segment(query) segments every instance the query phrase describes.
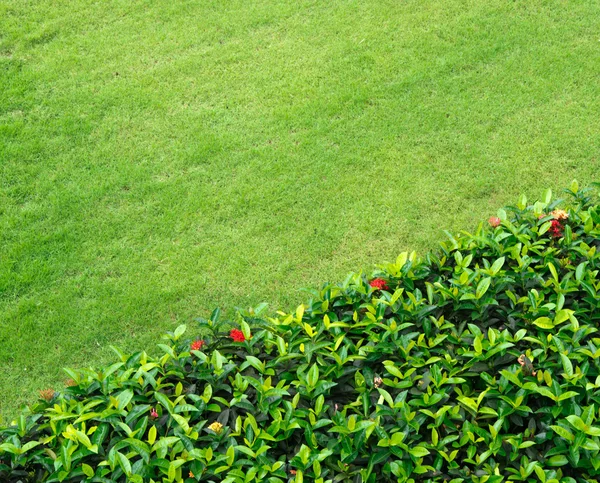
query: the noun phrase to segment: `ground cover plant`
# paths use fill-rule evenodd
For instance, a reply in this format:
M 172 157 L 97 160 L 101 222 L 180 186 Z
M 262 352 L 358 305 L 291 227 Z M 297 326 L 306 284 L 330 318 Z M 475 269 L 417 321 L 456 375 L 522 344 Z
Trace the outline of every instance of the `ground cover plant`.
M 107 0 L 0 0 L 0 369 L 0 415 L 9 422 L 36 391 L 61 382 L 62 368 L 104 364 L 112 360 L 111 343 L 130 351 L 153 346 L 159 335 L 217 307 L 247 307 L 268 299 L 272 308 L 298 305 L 303 298 L 298 289 L 344 278 L 346 273 L 390 259 L 408 249 L 424 252 L 440 240 L 440 227 L 455 230 L 474 225 L 523 193 L 538 197 L 546 187 L 563 188 L 573 179 L 599 180 L 600 101 L 598 24 L 600 5 L 598 1 L 448 0 L 440 3 L 405 0 L 242 0 Z
M 194 327 L 181 326 L 166 335 L 156 358 L 144 352 L 125 354 L 116 349 L 118 360 L 103 369 L 70 371 L 66 390 L 48 390 L 8 428 L 0 429 L 0 479 L 10 482 L 227 482 L 435 482 L 596 482 L 600 476 L 600 345 L 599 329 L 600 207 L 597 195 L 572 183 L 566 204 L 547 196 L 529 206 L 524 197 L 478 226 L 474 232 L 448 233 L 448 241 L 422 258 L 403 252 L 394 263 L 382 265 L 371 277 L 353 273 L 342 283 L 325 285 L 295 310 L 266 317 L 261 307 L 239 313 L 233 328 L 217 309 Z

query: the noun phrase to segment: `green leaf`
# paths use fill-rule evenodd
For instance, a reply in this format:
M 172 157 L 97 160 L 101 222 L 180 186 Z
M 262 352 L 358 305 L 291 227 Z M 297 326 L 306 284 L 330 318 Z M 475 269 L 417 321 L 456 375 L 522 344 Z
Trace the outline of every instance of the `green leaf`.
M 310 457 L 310 448 L 303 444 L 300 449 L 298 453 L 298 455 L 303 464 L 305 465 L 307 464 Z
M 307 381 L 308 385 L 312 388 L 314 388 L 319 380 L 319 371 L 317 363 L 314 363 L 308 372 L 307 377 Z
M 27 452 L 31 449 L 41 444 L 39 441 L 31 441 L 23 445 L 20 449 L 20 454 L 23 454 Z M 87 435 L 86 437 L 88 444 L 88 448 L 91 444 L 87 438 Z
M 93 477 L 95 473 L 93 468 L 89 465 L 84 463 L 82 465 L 82 470 L 85 475 L 91 478 L 92 477 Z
M 546 481 L 546 477 L 545 472 L 541 466 L 538 465 L 540 464 L 536 462 L 536 464 L 534 468 L 536 474 L 540 480 L 541 483 L 545 483 Z
M 177 340 L 185 333 L 186 329 L 186 325 L 184 324 L 182 324 L 177 327 L 174 332 L 174 340 Z
M 233 446 L 229 446 L 226 453 L 227 458 L 226 462 L 227 461 L 228 466 L 232 466 L 234 462 L 235 458 L 235 450 Z
M 171 413 L 171 417 L 179 424 L 186 434 L 187 432 L 188 434 L 190 427 L 189 429 L 188 419 L 180 415 L 173 413 Z
M 315 403 L 315 411 L 316 415 L 319 415 L 321 412 L 322 411 L 325 400 L 324 396 L 322 395 L 323 394 L 319 395 Z
M 129 390 L 131 389 L 126 389 L 117 395 L 116 398 L 118 402 L 118 408 L 120 409 L 124 409 L 129 403 L 133 396 L 133 391 Z
M 519 387 L 522 387 L 523 385 L 517 375 L 511 372 L 506 370 L 501 370 L 501 374 L 504 378 L 508 380 L 514 384 Z
M 401 432 L 395 432 L 397 433 L 393 433 L 390 439 L 390 446 L 399 446 L 403 441 L 405 437 L 405 433 Z
M 579 393 L 575 391 L 568 391 L 562 394 L 558 397 L 558 401 L 562 401 L 570 398 L 579 395 Z
M 391 408 L 395 407 L 394 406 L 394 402 L 389 392 L 382 388 L 377 388 L 378 391 L 383 398 L 390 407 Z
M 127 457 L 121 453 L 117 451 L 116 454 L 118 458 L 119 462 L 120 465 L 123 470 L 124 473 L 129 477 L 131 474 L 132 470 L 131 465 Z
M 577 193 L 579 189 L 579 185 L 577 180 L 576 179 L 572 180 L 569 190 L 570 189 L 572 193 Z
M 129 438 L 122 440 L 127 443 L 139 453 L 145 460 L 149 460 L 150 446 L 144 442 L 140 440 L 133 438 Z
M 522 443 L 517 447 L 520 449 L 522 449 L 530 447 L 536 444 L 534 441 L 526 441 Z
M 587 261 L 579 264 L 576 269 L 576 277 L 575 277 L 577 281 L 581 281 L 583 278 L 585 274 L 585 268 L 588 263 Z
M 477 413 L 478 409 L 478 406 L 476 402 L 471 398 L 464 396 L 460 396 L 456 399 L 470 409 Z
M 527 198 L 525 194 L 521 194 L 518 201 L 517 206 L 520 210 L 525 210 L 525 209 L 527 206 Z
M 409 449 L 409 453 L 413 456 L 419 458 L 423 457 L 431 453 L 425 448 L 421 446 L 416 446 L 416 447 Z
M 221 311 L 222 310 L 218 307 L 214 309 L 210 317 L 210 321 L 214 324 L 216 324 L 218 323 L 220 318 Z
M 17 455 L 18 454 L 20 454 L 20 448 L 17 448 L 14 444 L 8 443 L 2 443 L 4 444 L 0 444 L 0 451 L 1 451 Z
M 71 468 L 72 461 L 71 454 L 67 446 L 68 442 L 67 444 L 62 444 L 60 448 L 60 450 L 62 461 L 66 471 L 69 472 Z
M 600 451 L 600 446 L 597 442 L 589 438 L 585 440 L 585 442 L 580 446 L 583 448 L 587 450 L 594 451 Z
M 77 430 L 76 429 L 75 433 L 79 442 L 85 446 L 88 450 L 91 450 L 92 446 L 92 444 L 89 438 L 84 432 Z
M 127 424 L 131 424 L 136 422 L 137 418 L 142 414 L 146 412 L 150 409 L 150 405 L 146 404 L 142 405 L 135 405 L 128 413 L 125 421 Z
M 570 377 L 574 376 L 573 375 L 573 367 L 571 362 L 569 358 L 564 354 L 560 354 L 561 359 L 564 370 L 566 375 Z
M 149 431 L 148 434 L 148 438 L 147 440 L 150 445 L 153 445 L 156 439 L 157 433 L 156 427 L 154 426 L 152 426 Z
M 172 411 L 173 403 L 169 400 L 167 396 L 157 391 L 154 394 L 154 396 L 159 403 L 170 413 Z
M 570 316 L 573 312 L 572 310 L 566 309 L 562 309 L 556 313 L 554 320 L 554 325 L 558 325 L 568 320 L 569 320 Z
M 548 222 L 544 222 L 540 227 L 538 231 L 538 233 L 541 237 L 543 235 L 550 229 L 552 225 L 551 221 L 546 221 Z
M 495 275 L 500 271 L 503 266 L 505 262 L 505 257 L 503 256 L 499 258 L 492 264 L 492 265 L 490 269 L 492 274 Z
M 262 362 L 257 358 L 253 356 L 247 354 L 246 359 L 247 363 L 253 367 L 259 372 L 263 374 L 265 370 L 265 366 L 263 362 Z
M 565 439 L 572 442 L 574 439 L 574 435 L 568 430 L 560 426 L 555 425 L 551 425 L 550 428 L 560 436 Z
M 180 441 L 179 437 L 172 436 L 168 436 L 160 439 L 153 445 L 152 450 L 153 451 L 157 451 L 155 450 L 166 448 L 169 446 L 174 444 Z
M 581 431 L 585 432 L 588 428 L 588 427 L 580 417 L 575 415 L 570 415 L 566 417 L 566 418 L 572 426 Z
M 553 278 L 558 282 L 559 280 L 558 274 L 556 269 L 553 263 L 549 262 L 547 266 L 551 273 Z
M 296 310 L 296 319 L 299 323 L 300 322 L 302 321 L 305 309 L 304 305 L 302 304 L 298 306 Z
M 600 436 L 600 428 L 593 426 L 588 426 L 586 430 L 585 431 L 586 434 L 592 436 Z
M 539 386 L 537 386 L 533 389 L 540 394 L 553 400 L 553 401 L 557 401 L 558 399 L 556 395 L 554 394 L 547 388 Z
M 283 338 L 279 336 L 277 336 L 276 339 L 279 355 L 282 356 L 287 354 L 287 349 L 285 345 L 285 342 Z
M 246 340 L 249 340 L 252 336 L 251 329 L 249 325 L 245 320 L 241 320 L 240 325 L 241 330 Z
M 490 327 L 488 330 L 488 339 L 490 342 L 490 344 L 491 346 L 495 345 L 496 339 L 496 331 L 492 328 Z
M 483 277 L 479 282 L 476 289 L 476 298 L 479 299 L 486 293 L 489 288 L 491 282 L 491 278 L 489 277 Z
M 102 445 L 105 439 L 109 432 L 110 425 L 107 423 L 101 423 L 97 428 L 97 429 L 93 434 L 91 439 L 93 444 L 95 444 L 99 446 Z
M 474 340 L 474 345 L 475 353 L 477 354 L 481 354 L 483 349 L 482 344 L 481 338 L 478 335 Z
M 532 323 L 535 325 L 543 329 L 547 329 L 549 330 L 554 328 L 554 325 L 549 317 L 539 317 Z
M 568 464 L 568 460 L 566 456 L 562 455 L 557 455 L 552 457 L 547 460 L 547 465 L 555 467 L 556 466 L 562 466 Z

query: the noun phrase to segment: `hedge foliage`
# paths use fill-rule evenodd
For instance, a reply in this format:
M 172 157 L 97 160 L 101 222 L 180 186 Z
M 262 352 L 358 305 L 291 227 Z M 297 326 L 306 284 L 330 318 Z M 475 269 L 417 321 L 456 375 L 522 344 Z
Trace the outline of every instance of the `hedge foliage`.
M 579 189 L 574 181 L 568 202 L 552 201 L 549 192 L 544 200 L 528 206 L 525 198 L 479 226 L 474 233 L 461 232 L 421 259 L 403 252 L 394 263 L 381 266 L 371 278 L 355 273 L 340 284 L 327 284 L 291 313 L 278 312 L 274 318 L 262 315 L 264 307 L 240 313 L 235 330 L 217 311 L 191 331 L 182 326 L 166 336 L 158 355 L 118 353 L 118 361 L 100 370 L 67 371 L 72 381 L 62 392 L 47 391 L 9 427 L 0 430 L 0 480 L 10 482 L 271 482 L 499 482 L 504 481 L 595 482 L 600 475 L 600 348 L 599 323 L 600 207 L 590 189 Z

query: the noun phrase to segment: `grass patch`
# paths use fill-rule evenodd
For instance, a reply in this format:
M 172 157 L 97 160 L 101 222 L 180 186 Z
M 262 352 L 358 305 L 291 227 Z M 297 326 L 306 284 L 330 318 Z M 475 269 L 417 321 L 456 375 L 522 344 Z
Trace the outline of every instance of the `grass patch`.
M 0 414 L 10 415 L 36 391 L 64 379 L 60 368 L 100 364 L 110 360 L 110 343 L 129 349 L 150 346 L 159 334 L 221 305 L 249 306 L 267 299 L 275 307 L 293 305 L 302 298 L 297 289 L 340 278 L 349 271 L 393 258 L 405 248 L 424 250 L 440 237 L 440 230 L 470 227 L 522 192 L 535 196 L 548 186 L 557 188 L 578 177 L 583 184 L 598 177 L 600 87 L 596 81 L 599 58 L 597 27 L 600 5 L 595 2 L 563 3 L 448 2 L 424 5 L 420 2 L 170 2 L 27 2 L 8 0 L 0 5 L 0 367 Z

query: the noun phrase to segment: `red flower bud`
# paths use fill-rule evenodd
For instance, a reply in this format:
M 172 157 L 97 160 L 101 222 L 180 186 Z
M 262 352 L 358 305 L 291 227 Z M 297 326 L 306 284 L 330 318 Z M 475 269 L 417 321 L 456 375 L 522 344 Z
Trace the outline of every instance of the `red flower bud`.
M 371 281 L 369 285 L 374 288 L 378 290 L 388 290 L 389 286 L 388 288 L 387 282 L 384 279 L 380 278 L 376 278 Z
M 501 223 L 501 222 L 500 218 L 493 216 L 488 219 L 488 223 L 493 227 L 498 227 Z
M 203 340 L 197 340 L 193 342 L 190 347 L 191 350 L 201 350 L 201 348 L 207 343 Z
M 551 227 L 549 231 L 550 231 L 551 235 L 556 238 L 560 238 L 563 234 L 563 227 L 560 221 L 556 219 L 553 219 L 551 223 Z
M 230 336 L 233 340 L 235 342 L 244 342 L 246 339 L 242 331 L 238 329 L 232 329 L 230 332 Z

